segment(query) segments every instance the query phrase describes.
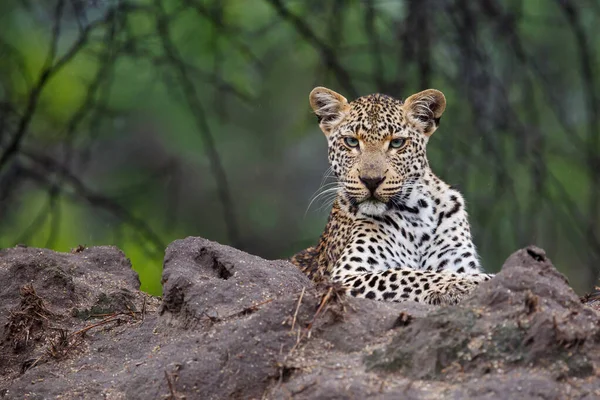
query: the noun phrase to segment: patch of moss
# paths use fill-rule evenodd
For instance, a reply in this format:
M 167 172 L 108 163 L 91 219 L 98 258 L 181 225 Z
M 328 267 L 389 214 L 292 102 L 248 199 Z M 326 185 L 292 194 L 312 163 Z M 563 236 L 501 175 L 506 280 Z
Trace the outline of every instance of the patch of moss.
M 594 367 L 591 361 L 584 355 L 579 353 L 575 353 L 566 357 L 566 362 L 569 369 L 569 375 L 574 377 L 583 378 L 590 376 L 594 373 Z
M 508 323 L 498 326 L 493 330 L 491 340 L 487 349 L 487 358 L 495 359 L 500 358 L 508 362 L 516 363 L 525 360 L 525 347 L 524 343 L 525 337 L 525 332 L 514 323 Z
M 391 372 L 408 369 L 408 370 L 412 368 L 412 353 L 409 351 L 395 350 L 390 358 L 390 356 L 387 349 L 380 349 L 373 352 L 365 357 L 364 361 L 368 370 L 378 369 Z
M 460 359 L 460 353 L 468 351 L 467 344 L 471 337 L 471 332 L 479 315 L 469 309 L 448 308 L 439 311 L 429 316 L 424 320 L 400 329 L 398 334 L 387 348 L 374 352 L 365 358 L 364 362 L 369 369 L 378 369 L 391 372 L 401 370 L 409 375 L 429 379 L 434 379 L 442 374 L 444 369 Z M 415 360 L 419 360 L 431 366 L 429 370 Z

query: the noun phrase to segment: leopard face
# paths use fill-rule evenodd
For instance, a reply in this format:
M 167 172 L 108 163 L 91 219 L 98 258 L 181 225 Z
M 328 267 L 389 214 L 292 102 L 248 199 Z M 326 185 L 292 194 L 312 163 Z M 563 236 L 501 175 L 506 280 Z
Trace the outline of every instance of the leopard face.
M 441 92 L 431 89 L 412 95 L 404 102 L 385 95 L 377 94 L 361 97 L 351 102 L 339 94 L 326 88 L 317 87 L 310 93 L 310 103 L 319 120 L 320 127 L 328 139 L 328 157 L 333 173 L 338 179 L 343 197 L 362 214 L 373 216 L 380 215 L 391 209 L 402 206 L 402 199 L 410 194 L 411 184 L 417 181 L 428 165 L 426 154 L 426 145 L 430 136 L 436 129 L 446 104 L 444 96 Z

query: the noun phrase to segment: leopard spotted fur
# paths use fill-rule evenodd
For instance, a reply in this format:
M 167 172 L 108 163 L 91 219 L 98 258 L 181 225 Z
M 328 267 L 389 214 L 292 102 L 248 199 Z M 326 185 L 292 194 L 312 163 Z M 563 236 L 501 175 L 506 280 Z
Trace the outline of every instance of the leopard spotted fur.
M 492 277 L 482 271 L 478 255 L 472 239 L 464 200 L 460 193 L 436 177 L 431 170 L 426 155 L 426 146 L 430 137 L 437 128 L 446 105 L 445 97 L 441 92 L 431 89 L 415 94 L 403 102 L 385 95 L 373 94 L 348 102 L 341 94 L 319 86 L 310 93 L 310 103 L 328 140 L 329 163 L 338 183 L 336 197 L 325 229 L 317 245 L 295 255 L 291 260 L 315 281 L 328 280 L 340 283 L 351 296 L 388 301 L 410 300 L 438 305 L 455 304 L 470 293 L 478 284 Z

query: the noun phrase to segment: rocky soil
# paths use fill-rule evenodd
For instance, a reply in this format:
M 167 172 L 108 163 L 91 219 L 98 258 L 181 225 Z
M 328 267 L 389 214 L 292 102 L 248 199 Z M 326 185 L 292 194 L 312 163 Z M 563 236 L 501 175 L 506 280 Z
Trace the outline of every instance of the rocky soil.
M 469 299 L 455 307 L 435 308 L 414 303 L 391 304 L 344 297 L 335 286 L 316 287 L 287 261 L 268 261 L 198 237 L 173 242 L 165 253 L 162 300 L 140 292 L 138 279 L 125 255 L 115 247 L 78 248 L 69 254 L 40 249 L 17 247 L 0 251 L 0 398 L 123 399 L 353 398 L 428 399 L 600 399 L 600 314 L 592 298 L 585 306 L 541 250 L 532 246 L 512 254 L 495 279 L 482 285 Z

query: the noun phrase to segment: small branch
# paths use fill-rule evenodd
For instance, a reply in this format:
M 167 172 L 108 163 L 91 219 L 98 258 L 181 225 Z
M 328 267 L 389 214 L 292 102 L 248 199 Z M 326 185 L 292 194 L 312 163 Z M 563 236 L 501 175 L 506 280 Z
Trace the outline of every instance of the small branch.
M 173 381 L 173 377 L 171 373 L 170 375 L 165 369 L 165 375 L 167 382 L 170 394 L 167 398 L 170 400 L 184 400 L 185 396 L 177 392 Z
M 204 142 L 206 155 L 209 160 L 213 176 L 217 185 L 217 189 L 222 206 L 223 215 L 231 244 L 235 247 L 241 248 L 241 241 L 233 202 L 228 183 L 227 175 L 217 150 L 216 145 L 207 120 L 203 106 L 195 90 L 195 86 L 189 76 L 176 47 L 170 38 L 169 25 L 159 0 L 157 0 L 156 5 L 161 14 L 157 19 L 157 27 L 165 54 L 175 69 L 179 80 L 180 86 L 184 93 L 191 113 L 195 119 L 196 124 Z
M 293 316 L 291 328 L 290 330 L 294 330 L 295 325 L 300 306 L 305 292 L 305 287 L 303 287 L 302 291 L 299 297 L 297 305 Z
M 342 87 L 350 96 L 355 98 L 359 96 L 358 92 L 352 83 L 351 77 L 347 70 L 341 66 L 334 49 L 320 39 L 316 35 L 303 19 L 294 14 L 283 4 L 281 0 L 267 0 L 280 16 L 294 26 L 298 33 L 319 52 L 323 60 L 339 82 Z
M 114 314 L 110 316 L 105 318 L 99 322 L 90 325 L 77 331 L 70 333 L 69 336 L 71 337 L 84 334 L 90 330 L 97 327 L 107 324 L 111 322 L 119 321 L 119 315 Z
M 70 61 L 74 58 L 87 43 L 91 32 L 97 27 L 105 23 L 113 17 L 113 8 L 108 11 L 105 17 L 87 26 L 63 57 L 54 63 L 56 53 L 57 43 L 60 33 L 60 22 L 63 8 L 64 0 L 59 0 L 55 12 L 55 22 L 52 39 L 49 52 L 45 64 L 35 85 L 30 92 L 25 110 L 11 139 L 4 152 L 0 157 L 0 173 L 9 161 L 16 156 L 20 149 L 21 143 L 32 120 L 38 104 L 40 96 L 44 88 L 50 79 L 57 73 Z
M 46 171 L 52 171 L 58 174 L 64 181 L 70 185 L 78 196 L 84 199 L 92 205 L 106 210 L 134 228 L 149 242 L 155 247 L 155 255 L 162 254 L 166 246 L 158 235 L 149 227 L 145 221 L 136 217 L 125 208 L 111 199 L 88 188 L 83 182 L 64 166 L 49 157 L 29 152 L 23 152 L 25 156 Z M 30 173 L 36 178 L 47 184 L 52 185 L 46 176 L 31 170 Z
M 597 155 L 600 150 L 600 114 L 598 108 L 600 104 L 596 92 L 596 85 L 594 71 L 595 57 L 581 22 L 578 9 L 574 7 L 571 1 L 563 0 L 556 0 L 568 21 L 575 38 L 579 55 L 579 64 L 583 90 L 587 107 L 588 127 L 586 148 L 586 157 L 591 181 L 589 187 L 589 210 L 587 228 L 587 236 L 592 239 L 597 235 L 596 226 L 600 220 L 600 162 Z M 589 251 L 588 262 L 590 266 L 597 265 L 600 254 Z

